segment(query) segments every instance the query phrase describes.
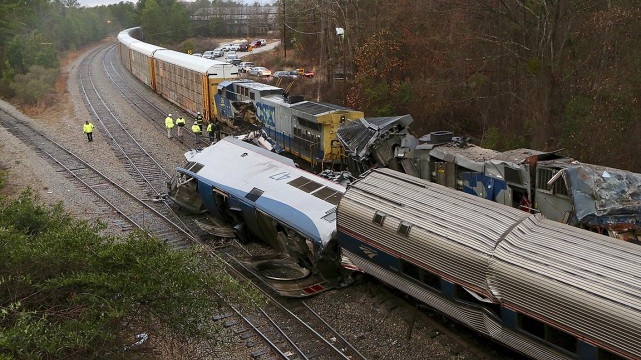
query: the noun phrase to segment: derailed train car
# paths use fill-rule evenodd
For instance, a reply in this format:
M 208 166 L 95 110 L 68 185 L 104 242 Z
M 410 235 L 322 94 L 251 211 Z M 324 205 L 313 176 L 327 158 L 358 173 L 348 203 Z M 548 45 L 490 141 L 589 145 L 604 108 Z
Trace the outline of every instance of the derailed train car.
M 345 256 L 358 268 L 403 291 L 486 336 L 504 344 L 530 357 L 538 359 L 641 359 L 641 339 L 637 336 L 641 330 L 641 254 L 638 246 L 548 220 L 541 216 L 505 206 L 389 169 L 376 169 L 351 184 L 340 202 L 337 212 L 338 237 Z
M 202 58 L 156 46 L 136 39 L 134 35 L 139 37 L 143 34 L 141 27 L 137 27 L 121 31 L 117 37 L 120 61 L 131 73 L 149 87 L 166 99 L 192 115 L 201 112 L 206 121 L 214 121 L 217 111 L 214 96 L 217 90 L 217 85 L 222 81 L 237 78 L 238 72 L 237 67 L 226 62 Z
M 177 174 L 168 184 L 170 198 L 181 206 L 194 212 L 206 211 L 234 225 L 238 237 L 245 240 L 258 239 L 268 244 L 287 258 L 288 263 L 279 256 L 277 264 L 261 261 L 252 263 L 258 273 L 263 269 L 285 267 L 297 275 L 290 279 L 277 279 L 266 277 L 275 290 L 285 296 L 308 296 L 333 287 L 341 281 L 340 253 L 336 237 L 336 206 L 346 188 L 341 185 L 297 168 L 292 160 L 234 138 L 226 137 L 215 144 L 200 150 L 185 153 L 186 165 L 177 168 Z
M 518 149 L 501 152 L 477 146 L 446 131 L 434 132 L 417 139 L 408 132 L 412 120 L 410 115 L 396 117 L 376 118 L 366 118 L 346 124 L 339 129 L 337 136 L 349 155 L 349 168 L 355 176 L 372 167 L 387 167 L 480 197 L 529 212 L 543 214 L 546 218 L 635 243 L 641 241 L 641 174 L 585 163 L 560 155 L 560 151 L 545 152 L 529 149 Z
M 266 134 L 277 142 L 283 150 L 300 158 L 313 167 L 330 167 L 342 161 L 343 155 L 336 137 L 336 132 L 342 124 L 363 117 L 363 112 L 332 104 L 304 100 L 302 96 L 288 94 L 286 90 L 278 87 L 249 80 L 232 80 L 219 83 L 216 98 L 219 119 L 232 119 L 238 111 L 236 104 L 250 103 L 254 105 L 257 119 L 262 123 L 262 129 Z

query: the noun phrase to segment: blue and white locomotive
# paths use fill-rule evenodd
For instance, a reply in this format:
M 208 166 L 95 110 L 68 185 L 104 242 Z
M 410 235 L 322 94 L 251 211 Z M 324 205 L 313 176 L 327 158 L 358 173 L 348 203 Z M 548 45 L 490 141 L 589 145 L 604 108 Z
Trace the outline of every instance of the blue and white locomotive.
M 284 89 L 278 87 L 249 80 L 231 80 L 218 83 L 218 91 L 215 96 L 219 118 L 228 121 L 233 118 L 238 110 L 236 104 L 251 103 L 255 106 L 256 112 L 255 116 L 262 124 L 262 129 L 283 148 L 285 152 L 292 154 L 302 159 L 313 167 L 317 165 L 328 166 L 342 161 L 343 153 L 336 137 L 337 130 L 342 124 L 364 117 L 363 112 L 354 110 L 337 105 L 304 100 L 302 96 L 288 95 Z
M 232 137 L 226 137 L 215 144 L 200 150 L 193 150 L 185 153 L 186 165 L 177 168 L 177 174 L 169 183 L 169 195 L 176 203 L 194 212 L 207 211 L 235 226 L 238 238 L 262 240 L 311 274 L 288 284 L 280 283 L 283 287 L 275 287 L 281 294 L 291 296 L 306 296 L 334 286 L 341 280 L 339 249 L 336 237 L 336 207 L 345 190 L 342 185 L 299 169 L 292 160 Z

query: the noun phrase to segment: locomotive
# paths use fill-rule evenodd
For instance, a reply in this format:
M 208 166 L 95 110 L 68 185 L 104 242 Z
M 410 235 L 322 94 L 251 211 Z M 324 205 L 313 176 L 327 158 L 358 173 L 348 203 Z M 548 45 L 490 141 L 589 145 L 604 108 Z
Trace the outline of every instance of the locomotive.
M 562 155 L 560 150 L 546 152 L 522 148 L 501 152 L 474 145 L 467 138 L 457 137 L 447 131 L 438 131 L 416 138 L 409 133 L 410 115 L 393 117 L 359 119 L 339 128 L 337 136 L 349 159 L 346 163 L 355 177 L 373 167 L 385 167 L 531 213 L 540 213 L 549 219 L 589 230 L 636 244 L 641 240 L 641 174 L 582 162 Z
M 280 253 L 270 261 L 263 258 L 251 263 L 256 272 L 261 274 L 261 269 L 285 268 L 296 276 L 287 279 L 265 276 L 265 280 L 281 295 L 295 297 L 304 297 L 338 286 L 342 279 L 342 272 L 340 268 L 340 252 L 336 238 L 336 206 L 346 188 L 338 183 L 297 168 L 293 160 L 228 135 L 217 143 L 200 150 L 193 150 L 185 153 L 185 164 L 176 169 L 176 174 L 168 183 L 168 193 L 170 198 L 182 207 L 196 213 L 207 211 L 211 214 L 234 226 L 237 237 L 243 241 L 260 240 Z
M 285 151 L 301 159 L 313 168 L 322 167 L 332 167 L 343 160 L 343 154 L 336 137 L 337 129 L 344 124 L 363 117 L 363 112 L 354 110 L 337 105 L 304 100 L 302 96 L 288 94 L 285 89 L 245 79 L 222 81 L 218 86 L 218 91 L 215 96 L 219 119 L 231 121 L 237 114 L 240 107 L 248 103 L 253 104 L 255 116 L 260 122 L 263 130 L 270 137 Z

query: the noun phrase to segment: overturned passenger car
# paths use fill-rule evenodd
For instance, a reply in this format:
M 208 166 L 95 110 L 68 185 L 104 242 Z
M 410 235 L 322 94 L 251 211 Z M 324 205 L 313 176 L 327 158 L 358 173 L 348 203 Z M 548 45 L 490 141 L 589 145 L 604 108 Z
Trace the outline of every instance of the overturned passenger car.
M 302 268 L 301 275 L 289 282 L 281 281 L 271 283 L 276 291 L 285 296 L 307 296 L 335 286 L 341 281 L 339 248 L 336 238 L 336 207 L 346 189 L 339 184 L 297 168 L 292 160 L 232 137 L 226 137 L 215 144 L 200 150 L 192 150 L 185 153 L 186 165 L 177 168 L 177 173 L 168 183 L 169 197 L 180 206 L 193 212 L 208 212 L 234 226 L 237 235 L 242 241 L 261 240 L 280 252 L 283 257 L 278 259 L 278 266 Z M 275 264 L 255 263 L 259 273 L 261 268 L 269 268 Z

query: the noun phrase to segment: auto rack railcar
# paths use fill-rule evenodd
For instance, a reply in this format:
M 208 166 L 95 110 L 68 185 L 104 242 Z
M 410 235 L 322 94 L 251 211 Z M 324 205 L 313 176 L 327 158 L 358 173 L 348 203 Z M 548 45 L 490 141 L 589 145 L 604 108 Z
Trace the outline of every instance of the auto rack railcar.
M 339 205 L 337 222 L 338 236 L 344 255 L 362 270 L 407 293 L 475 330 L 530 357 L 538 359 L 641 359 L 641 339 L 637 336 L 641 330 L 641 253 L 638 246 L 546 219 L 539 214 L 532 214 L 483 199 L 389 169 L 379 169 L 371 171 L 349 186 Z
M 222 81 L 237 78 L 238 74 L 236 66 L 222 61 L 207 59 L 155 46 L 133 38 L 132 34 L 140 34 L 142 30 L 138 27 L 122 31 L 118 36 L 120 59 L 124 66 L 136 77 L 163 97 L 194 116 L 198 112 L 203 113 L 204 118 L 210 121 L 214 119 L 217 112 L 214 96 L 217 90 L 217 85 Z

